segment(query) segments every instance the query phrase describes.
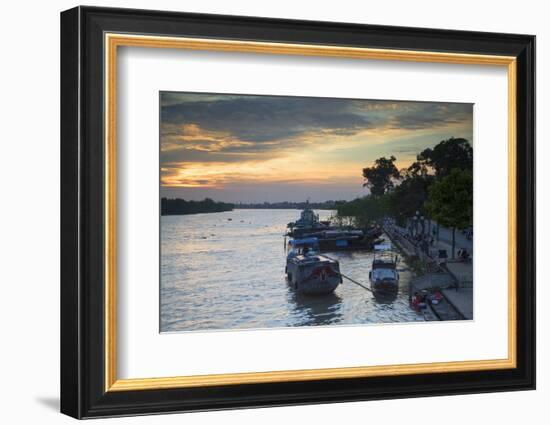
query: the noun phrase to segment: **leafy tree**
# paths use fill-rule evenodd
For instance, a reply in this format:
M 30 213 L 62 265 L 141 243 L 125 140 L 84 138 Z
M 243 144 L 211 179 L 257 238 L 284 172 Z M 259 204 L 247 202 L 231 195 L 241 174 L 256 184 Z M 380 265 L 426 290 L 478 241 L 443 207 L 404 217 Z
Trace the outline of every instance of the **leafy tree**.
M 390 158 L 382 157 L 376 160 L 374 166 L 365 168 L 363 170 L 363 176 L 366 180 L 363 186 L 368 187 L 372 195 L 380 196 L 392 189 L 394 186 L 394 180 L 399 179 L 400 175 L 398 170 L 395 164 L 396 158 L 392 155 Z
M 397 186 L 388 194 L 388 207 L 391 214 L 397 219 L 399 223 L 404 223 L 407 217 L 412 217 L 418 211 L 425 216 L 426 212 L 424 206 L 428 198 L 429 188 L 435 178 L 429 175 L 423 176 L 419 175 L 415 175 L 403 179 L 401 183 Z
M 417 163 L 413 164 L 415 168 L 418 168 L 420 172 L 424 166 L 432 169 L 437 177 L 444 177 L 450 174 L 452 170 L 456 168 L 464 170 L 472 170 L 473 166 L 473 149 L 467 140 L 463 138 L 450 138 L 439 143 L 433 148 L 428 148 L 421 152 L 417 157 Z
M 429 176 L 429 169 L 425 162 L 421 161 L 416 161 L 411 164 L 408 168 L 401 170 L 400 173 L 403 179 L 413 178 L 418 177 L 424 177 L 424 178 Z
M 455 258 L 455 237 L 456 229 L 464 229 L 468 227 L 472 224 L 473 214 L 473 178 L 471 170 L 467 170 L 453 169 L 447 176 L 433 183 L 429 189 L 429 196 L 425 208 L 437 222 L 444 226 L 452 228 L 452 258 Z
M 360 227 L 366 227 L 375 223 L 387 215 L 388 211 L 388 200 L 386 196 L 375 196 L 369 195 L 364 197 L 355 199 L 355 200 L 339 204 L 337 207 L 337 216 L 341 218 L 348 217 L 353 219 L 353 225 Z
M 434 219 L 440 224 L 453 229 L 453 257 L 454 255 L 454 242 L 456 229 L 466 228 L 471 222 L 472 204 L 472 187 L 473 149 L 466 139 L 453 137 L 442 141 L 432 148 L 425 149 L 417 156 L 417 160 L 408 167 L 398 171 L 395 165 L 396 157 L 382 157 L 376 160 L 372 166 L 363 169 L 364 185 L 370 189 L 370 195 L 350 202 L 341 203 L 337 207 L 337 217 L 351 220 L 357 225 L 363 226 L 377 221 L 385 215 L 391 215 L 401 223 L 405 223 L 407 218 L 414 216 L 417 211 Z M 450 189 L 454 184 L 465 185 L 461 190 Z M 466 220 L 459 219 L 459 214 L 466 214 Z M 456 195 L 459 199 L 449 199 Z M 447 180 L 451 175 L 455 177 Z

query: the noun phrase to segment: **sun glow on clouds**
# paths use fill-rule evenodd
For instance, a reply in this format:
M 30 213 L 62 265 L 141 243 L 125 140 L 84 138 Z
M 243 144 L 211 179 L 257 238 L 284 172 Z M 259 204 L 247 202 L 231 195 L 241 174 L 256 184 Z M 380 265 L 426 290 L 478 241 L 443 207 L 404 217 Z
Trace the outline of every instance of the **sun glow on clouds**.
M 298 182 L 302 184 L 321 185 L 328 182 L 348 182 L 355 185 L 362 180 L 358 178 L 356 169 L 342 169 L 340 165 L 325 165 L 320 169 L 308 159 L 298 156 L 272 159 L 264 161 L 252 161 L 241 163 L 228 163 L 220 162 L 204 163 L 182 162 L 178 163 L 172 168 L 162 168 L 162 183 L 163 187 L 210 188 L 221 189 L 228 185 L 237 184 L 259 185 L 263 183 L 282 183 L 286 184 Z
M 200 127 L 196 124 L 171 125 L 167 125 L 166 133 L 162 135 L 167 141 L 161 145 L 163 152 L 180 149 L 189 150 L 195 150 L 207 152 L 219 152 L 231 147 L 241 147 L 253 145 L 253 142 L 247 142 L 241 141 L 234 137 L 229 132 L 217 131 L 209 131 Z
M 249 188 L 244 190 L 293 186 L 303 188 L 303 198 L 307 198 L 309 190 L 332 186 L 358 188 L 362 185 L 361 170 L 380 156 L 396 155 L 398 167 L 407 167 L 422 150 L 450 137 L 464 137 L 471 141 L 472 133 L 472 105 L 452 104 L 285 97 L 267 96 L 203 95 L 180 93 L 163 93 L 161 100 L 161 180 L 163 188 L 192 189 L 191 196 L 199 199 L 203 196 L 201 189 Z M 240 200 L 246 201 L 246 193 L 240 193 Z

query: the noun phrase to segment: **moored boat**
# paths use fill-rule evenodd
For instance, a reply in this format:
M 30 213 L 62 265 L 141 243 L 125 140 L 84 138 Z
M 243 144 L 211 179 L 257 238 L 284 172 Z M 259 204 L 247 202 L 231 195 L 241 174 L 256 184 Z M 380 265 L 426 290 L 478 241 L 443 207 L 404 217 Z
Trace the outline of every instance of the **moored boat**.
M 388 245 L 375 245 L 374 250 L 374 257 L 372 263 L 372 268 L 369 274 L 369 279 L 373 293 L 383 295 L 397 293 L 399 284 L 399 275 L 397 271 L 397 256 L 393 256 L 390 251 L 392 246 Z
M 319 241 L 319 247 L 321 252 L 339 251 L 346 250 L 372 250 L 375 244 L 381 241 L 381 237 L 382 231 L 376 228 L 369 229 L 368 231 L 352 228 L 330 228 L 330 229 L 307 233 L 301 237 L 316 237 Z
M 287 224 L 288 230 L 286 235 L 296 239 L 311 238 L 317 238 L 319 242 L 319 248 L 321 252 L 325 252 L 345 250 L 372 250 L 374 245 L 379 242 L 383 231 L 377 226 L 373 226 L 365 229 L 361 229 L 349 226 L 337 226 L 331 225 L 330 221 L 323 221 L 319 220 L 319 215 L 309 208 L 307 202 L 305 209 L 301 211 L 300 218 L 294 222 Z
M 294 222 L 288 223 L 287 227 L 289 228 L 289 235 L 295 237 L 299 237 L 306 233 L 314 232 L 330 228 L 329 223 L 327 222 L 323 222 L 319 220 L 319 215 L 314 212 L 309 206 L 309 202 L 306 202 L 306 207 L 302 210 L 300 214 L 300 218 Z
M 303 239 L 294 239 L 289 241 L 289 251 L 287 257 L 286 272 L 289 285 L 299 293 L 308 294 L 325 294 L 332 293 L 342 281 L 340 273 L 340 269 L 338 261 L 319 254 L 319 244 L 317 238 L 307 238 Z

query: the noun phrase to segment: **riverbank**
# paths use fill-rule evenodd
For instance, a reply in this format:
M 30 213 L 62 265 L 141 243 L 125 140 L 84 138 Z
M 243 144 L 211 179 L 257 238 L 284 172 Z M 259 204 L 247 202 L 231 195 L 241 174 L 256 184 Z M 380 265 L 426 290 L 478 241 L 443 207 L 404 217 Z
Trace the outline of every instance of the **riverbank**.
M 449 260 L 439 265 L 437 258 L 439 251 L 448 249 L 446 241 L 436 241 L 430 249 L 425 250 L 405 236 L 405 231 L 397 226 L 391 225 L 383 229 L 393 243 L 402 253 L 407 260 L 415 274 L 409 285 L 409 300 L 412 308 L 418 308 L 418 302 L 424 303 L 438 320 L 473 320 L 473 270 L 472 263 L 453 260 Z

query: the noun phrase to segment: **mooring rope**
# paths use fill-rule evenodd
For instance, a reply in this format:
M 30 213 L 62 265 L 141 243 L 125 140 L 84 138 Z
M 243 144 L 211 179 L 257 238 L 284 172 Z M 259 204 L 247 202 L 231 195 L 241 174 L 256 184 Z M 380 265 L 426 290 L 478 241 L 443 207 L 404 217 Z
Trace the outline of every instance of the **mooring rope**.
M 339 273 L 339 275 L 357 285 L 370 292 L 373 292 L 372 289 L 367 287 L 351 278 L 341 273 Z
M 372 293 L 374 293 L 372 289 L 365 286 L 359 282 L 345 275 L 340 272 L 337 272 L 340 276 L 363 288 L 364 289 Z M 321 254 L 324 256 L 329 259 L 335 261 L 339 261 L 332 258 L 325 254 Z

